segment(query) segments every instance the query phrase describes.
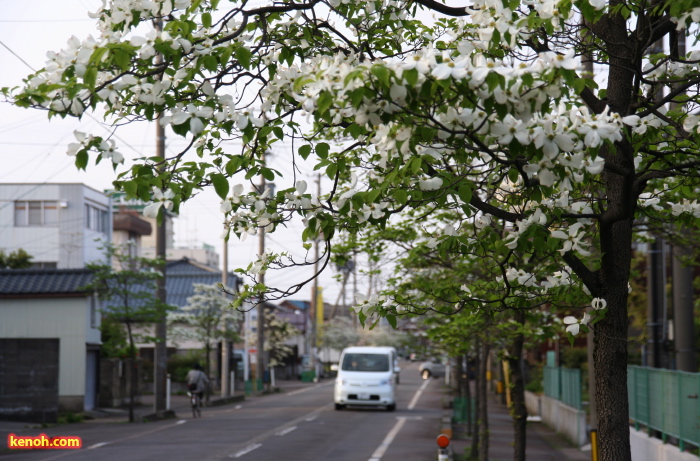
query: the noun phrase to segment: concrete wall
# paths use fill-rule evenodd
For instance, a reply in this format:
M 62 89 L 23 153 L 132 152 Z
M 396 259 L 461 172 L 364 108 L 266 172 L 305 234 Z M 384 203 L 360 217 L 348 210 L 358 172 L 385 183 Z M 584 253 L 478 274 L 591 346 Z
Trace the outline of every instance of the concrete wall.
M 544 396 L 540 396 L 541 402 L 542 421 L 573 444 L 578 447 L 582 446 L 587 442 L 588 436 L 586 430 L 586 416 L 585 411 L 576 409 L 568 406 L 557 400 Z
M 3 299 L 0 303 L 0 338 L 58 338 L 60 343 L 59 350 L 59 378 L 58 385 L 59 403 L 68 405 L 67 410 L 76 411 L 77 405 L 82 412 L 82 404 L 75 403 L 82 400 L 85 393 L 86 347 L 90 340 L 100 339 L 99 321 L 95 328 L 88 324 L 90 304 L 90 298 L 58 298 L 38 299 Z
M 541 416 L 541 400 L 540 396 L 534 393 L 529 391 L 525 391 L 525 405 L 529 416 Z
M 660 439 L 649 437 L 647 433 L 635 430 L 634 428 L 630 428 L 630 438 L 632 458 L 635 461 L 696 461 L 700 460 L 698 456 L 689 453 L 681 452 L 676 446 L 665 444 Z

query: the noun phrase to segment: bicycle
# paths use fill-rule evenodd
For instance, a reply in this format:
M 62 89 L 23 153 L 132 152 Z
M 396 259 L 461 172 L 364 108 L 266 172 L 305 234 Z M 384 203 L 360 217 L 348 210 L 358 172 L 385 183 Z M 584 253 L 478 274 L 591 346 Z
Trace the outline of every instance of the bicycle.
M 190 401 L 192 408 L 193 416 L 194 418 L 201 417 L 201 412 L 202 402 L 200 394 L 198 392 L 188 391 L 188 396 L 190 397 Z

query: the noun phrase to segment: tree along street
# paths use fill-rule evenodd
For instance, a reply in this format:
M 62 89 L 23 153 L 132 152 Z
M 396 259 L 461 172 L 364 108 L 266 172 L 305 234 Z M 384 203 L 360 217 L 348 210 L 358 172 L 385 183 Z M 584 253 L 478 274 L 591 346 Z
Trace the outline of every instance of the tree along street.
M 76 460 L 149 460 L 153 459 L 218 461 L 228 459 L 253 460 L 354 461 L 361 460 L 404 461 L 434 459 L 436 455 L 435 439 L 440 428 L 442 384 L 436 379 L 421 381 L 416 364 L 409 364 L 402 372 L 401 383 L 398 387 L 397 410 L 393 412 L 355 407 L 335 412 L 332 403 L 333 380 L 329 380 L 273 395 L 249 398 L 242 403 L 204 409 L 203 418 L 194 420 L 188 412 L 178 411 L 178 419 L 144 424 L 86 423 L 34 430 L 20 435 L 45 433 L 49 436 L 75 435 L 83 439 L 83 448 L 79 450 L 40 450 L 9 453 L 3 460 L 46 461 L 57 459 Z

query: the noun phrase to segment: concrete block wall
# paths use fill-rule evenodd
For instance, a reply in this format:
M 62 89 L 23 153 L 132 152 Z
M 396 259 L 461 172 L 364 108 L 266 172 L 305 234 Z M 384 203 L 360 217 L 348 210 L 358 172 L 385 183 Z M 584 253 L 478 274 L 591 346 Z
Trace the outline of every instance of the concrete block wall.
M 681 452 L 678 447 L 668 444 L 664 444 L 662 440 L 649 436 L 647 433 L 630 428 L 630 438 L 632 458 L 635 461 L 700 461 L 698 456 L 685 452 Z
M 586 429 L 586 416 L 585 411 L 576 409 L 568 406 L 557 400 L 543 395 L 541 396 L 526 391 L 526 406 L 529 414 L 541 416 L 542 422 L 563 436 L 575 446 L 580 447 L 587 443 L 588 439 L 588 435 Z

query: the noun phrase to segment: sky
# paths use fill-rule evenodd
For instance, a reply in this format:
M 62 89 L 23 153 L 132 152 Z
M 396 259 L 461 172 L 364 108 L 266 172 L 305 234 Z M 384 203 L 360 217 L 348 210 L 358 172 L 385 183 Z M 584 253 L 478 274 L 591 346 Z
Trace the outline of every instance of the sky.
M 107 162 L 89 166 L 86 171 L 79 171 L 66 153 L 67 145 L 74 141 L 74 130 L 105 136 L 112 131 L 110 126 L 101 125 L 99 116 L 84 116 L 82 120 L 53 118 L 49 123 L 45 112 L 32 109 L 21 109 L 2 101 L 0 105 L 0 183 L 82 183 L 98 190 L 110 189 L 116 174 Z M 47 50 L 57 51 L 66 46 L 66 42 L 73 34 L 81 40 L 89 34 L 97 35 L 94 21 L 87 16 L 88 11 L 96 11 L 102 3 L 98 0 L 0 0 L 0 87 L 13 87 L 21 84 L 24 77 L 44 66 Z M 220 238 L 223 218 L 219 211 L 220 200 L 212 190 L 202 193 L 184 204 L 175 223 L 175 247 L 201 247 L 202 243 L 213 245 L 221 256 L 223 244 Z M 119 151 L 126 157 L 125 166 L 119 167 L 118 173 L 131 165 L 134 158 L 152 154 L 155 149 L 155 127 L 146 121 L 118 128 L 115 138 Z M 266 235 L 266 247 L 279 251 L 289 251 L 299 257 L 304 254 L 301 244 L 301 224 Z M 247 266 L 258 254 L 258 236 L 250 236 L 242 243 L 234 236 L 229 240 L 229 269 Z M 292 272 L 267 272 L 266 283 L 280 288 L 306 279 L 312 274 L 307 269 Z M 320 279 L 319 286 L 323 287 L 325 302 L 334 303 L 340 291 L 340 283 L 334 279 L 335 270 L 327 269 Z M 285 145 L 274 150 L 269 164 L 289 178 L 292 169 L 285 161 Z M 315 176 L 308 165 L 298 178 L 306 180 L 311 192 Z M 166 140 L 166 150 L 171 154 L 185 143 L 172 137 Z M 311 299 L 311 286 L 297 293 L 292 299 Z M 358 276 L 358 291 L 367 291 L 363 279 Z M 277 187 L 291 187 L 292 182 L 281 182 Z M 349 292 L 347 298 L 350 303 L 353 296 Z M 321 189 L 328 183 L 322 180 Z

